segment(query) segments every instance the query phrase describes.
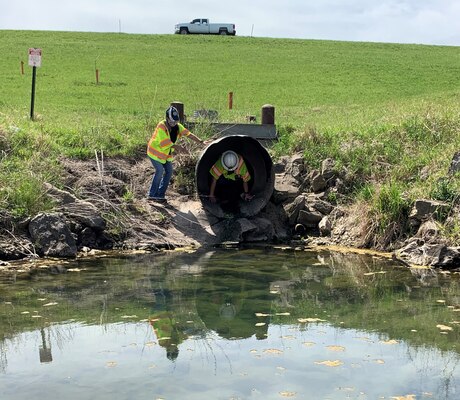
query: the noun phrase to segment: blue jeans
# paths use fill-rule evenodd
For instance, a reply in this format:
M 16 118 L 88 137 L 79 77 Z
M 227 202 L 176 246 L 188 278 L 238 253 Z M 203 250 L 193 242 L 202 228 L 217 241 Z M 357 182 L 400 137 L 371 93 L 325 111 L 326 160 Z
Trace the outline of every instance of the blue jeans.
M 163 164 L 155 160 L 150 158 L 150 160 L 155 170 L 151 185 L 149 192 L 149 197 L 164 198 L 167 189 L 173 172 L 172 162 L 167 161 L 165 164 Z

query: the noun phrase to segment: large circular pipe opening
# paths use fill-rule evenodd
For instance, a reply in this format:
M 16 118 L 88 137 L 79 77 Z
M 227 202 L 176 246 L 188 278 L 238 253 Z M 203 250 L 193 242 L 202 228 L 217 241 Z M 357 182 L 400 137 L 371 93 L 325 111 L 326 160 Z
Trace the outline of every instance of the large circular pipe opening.
M 266 149 L 255 139 L 248 136 L 236 135 L 223 137 L 211 143 L 202 153 L 196 167 L 196 182 L 197 192 L 205 209 L 214 215 L 221 218 L 229 214 L 247 216 L 253 216 L 259 213 L 268 202 L 272 194 L 274 186 L 274 178 L 273 163 Z M 217 203 L 212 203 L 209 199 L 210 189 L 213 178 L 210 172 L 211 168 L 226 150 L 232 150 L 243 157 L 251 178 L 248 183 L 249 189 L 254 198 L 249 201 L 244 201 L 240 196 L 243 191 L 243 183 L 241 179 L 231 180 L 227 179 L 222 176 L 217 180 L 216 191 Z

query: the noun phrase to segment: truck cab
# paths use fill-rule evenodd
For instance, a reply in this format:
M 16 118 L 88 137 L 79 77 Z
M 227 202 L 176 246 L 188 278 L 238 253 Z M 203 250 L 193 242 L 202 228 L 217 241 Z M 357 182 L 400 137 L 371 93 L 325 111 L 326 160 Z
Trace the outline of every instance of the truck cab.
M 208 19 L 195 19 L 191 21 L 193 33 L 202 34 L 208 34 L 209 32 L 209 23 Z

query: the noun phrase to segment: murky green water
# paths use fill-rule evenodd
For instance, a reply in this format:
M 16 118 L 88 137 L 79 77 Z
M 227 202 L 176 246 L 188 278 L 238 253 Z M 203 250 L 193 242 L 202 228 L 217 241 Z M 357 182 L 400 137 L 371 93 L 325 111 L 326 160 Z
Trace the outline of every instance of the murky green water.
M 453 274 L 429 273 L 425 270 L 410 271 L 391 262 L 367 256 L 255 249 L 249 250 L 221 250 L 191 254 L 170 253 L 76 262 L 67 274 L 35 276 L 31 281 L 0 282 L 0 400 L 36 399 L 246 399 L 460 399 L 460 276 Z

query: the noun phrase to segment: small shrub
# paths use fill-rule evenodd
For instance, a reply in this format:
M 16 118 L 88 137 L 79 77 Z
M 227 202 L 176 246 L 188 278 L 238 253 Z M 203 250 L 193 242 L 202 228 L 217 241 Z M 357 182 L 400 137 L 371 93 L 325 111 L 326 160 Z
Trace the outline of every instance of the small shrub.
M 432 187 L 430 195 L 435 200 L 447 202 L 452 203 L 456 201 L 459 196 L 459 192 L 460 188 L 458 184 L 454 179 L 446 178 L 442 178 L 437 180 L 433 187 Z
M 19 216 L 28 216 L 33 215 L 41 211 L 47 210 L 51 208 L 52 204 L 49 198 L 47 197 L 40 179 L 29 175 L 18 175 L 14 177 L 10 176 L 9 178 L 15 180 L 15 184 L 7 187 L 0 190 L 0 203 L 6 203 L 13 214 Z
M 375 194 L 375 188 L 373 185 L 369 184 L 365 184 L 359 191 L 356 198 L 361 199 L 367 202 L 371 201 Z
M 397 183 L 390 182 L 381 186 L 380 188 L 376 189 L 370 201 L 370 209 L 368 215 L 369 221 L 369 229 L 366 235 L 366 243 L 379 248 L 385 248 L 393 242 L 401 237 L 405 233 L 410 207 L 410 202 L 404 194 L 403 187 Z

